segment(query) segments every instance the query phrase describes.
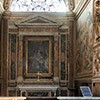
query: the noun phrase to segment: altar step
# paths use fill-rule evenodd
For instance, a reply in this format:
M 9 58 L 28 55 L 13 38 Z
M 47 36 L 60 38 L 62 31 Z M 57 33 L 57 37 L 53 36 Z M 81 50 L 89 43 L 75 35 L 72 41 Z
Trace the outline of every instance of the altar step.
M 57 98 L 55 97 L 27 97 L 26 100 L 57 100 Z

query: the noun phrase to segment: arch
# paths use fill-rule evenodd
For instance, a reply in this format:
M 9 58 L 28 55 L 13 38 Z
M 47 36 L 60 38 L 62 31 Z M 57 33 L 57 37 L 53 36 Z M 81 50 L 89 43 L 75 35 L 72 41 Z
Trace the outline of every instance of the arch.
M 11 0 L 11 2 L 10 11 L 15 12 L 64 12 L 68 11 L 68 10 L 67 1 L 66 4 L 65 4 L 64 0 Z

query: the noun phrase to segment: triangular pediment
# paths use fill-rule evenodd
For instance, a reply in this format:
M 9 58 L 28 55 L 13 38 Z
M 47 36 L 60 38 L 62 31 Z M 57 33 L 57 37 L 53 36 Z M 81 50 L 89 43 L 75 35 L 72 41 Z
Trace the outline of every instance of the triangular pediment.
M 53 20 L 50 20 L 44 17 L 40 16 L 36 16 L 36 17 L 28 19 L 21 23 L 56 23 L 58 22 L 54 22 Z
M 14 23 L 18 26 L 24 26 L 22 27 L 27 26 L 61 26 L 61 23 L 57 22 L 59 21 L 56 21 L 52 18 L 46 16 L 42 16 L 38 15 L 36 16 L 34 16 L 28 17 L 24 19 L 20 20 L 21 21 Z

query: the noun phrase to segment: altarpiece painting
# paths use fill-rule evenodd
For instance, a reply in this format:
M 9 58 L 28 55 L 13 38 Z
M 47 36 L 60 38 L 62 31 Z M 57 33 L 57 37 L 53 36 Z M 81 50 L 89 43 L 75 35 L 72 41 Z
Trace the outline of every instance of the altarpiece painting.
M 44 38 L 34 37 L 36 38 L 27 38 L 26 41 L 26 74 L 29 75 L 35 75 L 37 73 L 46 74 L 51 73 L 51 39 L 46 37 Z

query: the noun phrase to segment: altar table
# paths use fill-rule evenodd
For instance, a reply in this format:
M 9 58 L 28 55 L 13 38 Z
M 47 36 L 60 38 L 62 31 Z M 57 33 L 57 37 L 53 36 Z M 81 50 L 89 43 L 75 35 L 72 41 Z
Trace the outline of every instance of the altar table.
M 22 96 L 23 92 L 32 91 L 47 91 L 55 93 L 54 94 L 54 98 L 56 95 L 56 90 L 58 89 L 58 85 L 36 85 L 32 86 L 17 86 L 17 87 L 20 91 L 20 96 Z M 49 95 L 50 96 L 51 96 L 50 92 Z

